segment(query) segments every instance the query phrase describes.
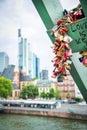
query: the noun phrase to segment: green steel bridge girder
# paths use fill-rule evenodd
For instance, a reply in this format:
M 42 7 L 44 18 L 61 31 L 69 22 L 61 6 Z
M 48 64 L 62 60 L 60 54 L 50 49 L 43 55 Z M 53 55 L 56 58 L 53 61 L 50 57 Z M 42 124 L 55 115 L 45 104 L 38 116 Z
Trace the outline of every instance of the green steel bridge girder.
M 79 61 L 79 57 L 81 57 L 79 53 L 78 52 L 85 50 L 87 50 L 87 17 L 84 18 L 80 20 L 79 21 L 67 26 L 69 30 L 68 32 L 69 36 L 71 36 L 73 40 L 72 41 L 70 44 L 70 45 L 72 49 L 73 55 L 71 59 L 72 61 L 71 68 L 70 72 L 74 80 L 83 96 L 83 97 L 87 103 L 87 68 L 82 65 Z M 36 8 L 42 20 L 45 25 L 45 26 L 47 29 L 48 36 L 49 36 L 52 42 L 54 42 L 54 37 L 51 35 L 49 30 L 53 27 L 56 21 L 55 20 L 56 18 L 61 19 L 63 16 L 63 9 L 61 5 L 59 0 L 50 0 L 50 3 L 49 0 L 32 0 L 32 1 Z M 80 0 L 80 2 L 82 6 L 85 16 L 87 16 L 87 0 Z

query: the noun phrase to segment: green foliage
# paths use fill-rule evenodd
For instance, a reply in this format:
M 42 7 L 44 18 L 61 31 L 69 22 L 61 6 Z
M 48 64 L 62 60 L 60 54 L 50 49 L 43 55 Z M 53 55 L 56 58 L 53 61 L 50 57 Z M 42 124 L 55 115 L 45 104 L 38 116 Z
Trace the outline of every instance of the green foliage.
M 55 97 L 55 93 L 53 88 L 51 88 L 49 93 L 49 97 L 50 99 Z
M 46 94 L 43 90 L 43 92 L 41 92 L 40 97 L 45 98 L 46 98 Z
M 37 79 L 39 78 L 34 78 L 32 79 L 33 81 Z
M 20 94 L 20 98 L 26 99 L 27 98 L 36 98 L 34 97 L 38 96 L 39 92 L 38 91 L 38 87 L 32 84 L 30 84 L 28 85 L 23 87 L 22 92 Z
M 20 94 L 19 98 L 21 98 L 26 99 L 27 97 L 27 87 L 23 87 L 23 88 Z
M 72 98 L 71 97 L 71 96 L 70 92 L 67 92 L 66 97 L 68 99 Z
M 74 100 L 77 102 L 81 102 L 82 100 L 83 99 L 79 97 L 75 97 Z
M 49 92 L 47 92 L 46 95 L 46 99 L 50 98 L 49 97 Z
M 50 99 L 55 97 L 55 93 L 53 88 L 51 88 L 49 92 L 45 93 L 44 90 L 40 95 L 40 97 L 48 99 L 49 98 Z
M 57 91 L 55 93 L 55 98 L 57 99 L 61 99 L 61 92 L 63 92 L 59 89 L 57 89 Z
M 4 77 L 0 77 L 0 97 L 4 98 L 8 98 L 6 97 L 11 96 L 13 88 L 11 80 L 7 79 Z

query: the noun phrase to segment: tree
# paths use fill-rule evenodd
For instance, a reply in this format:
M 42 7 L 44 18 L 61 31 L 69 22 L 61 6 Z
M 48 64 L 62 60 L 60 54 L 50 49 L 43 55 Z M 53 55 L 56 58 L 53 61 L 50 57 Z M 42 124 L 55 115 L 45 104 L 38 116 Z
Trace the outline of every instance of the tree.
M 83 99 L 79 97 L 75 97 L 74 99 L 76 102 L 80 102 L 84 100 Z
M 72 98 L 71 97 L 71 96 L 70 92 L 67 92 L 66 97 L 68 99 Z
M 43 91 L 42 93 L 41 91 L 40 97 L 45 98 L 46 97 L 46 93 Z
M 57 99 L 61 99 L 61 92 L 63 92 L 59 89 L 57 89 L 57 91 L 55 93 L 55 98 Z
M 0 97 L 4 98 L 8 98 L 8 96 L 11 96 L 13 88 L 11 80 L 7 79 L 4 77 L 0 77 Z
M 20 98 L 26 99 L 27 97 L 27 87 L 25 86 L 24 85 L 20 94 Z
M 55 94 L 54 90 L 55 89 L 51 88 L 49 94 L 49 98 L 51 98 L 49 99 L 54 98 Z
M 39 95 L 38 88 L 39 87 L 32 84 L 28 84 L 27 86 L 24 86 L 20 94 L 20 98 L 26 99 L 27 98 L 34 98 Z
M 46 99 L 50 98 L 49 97 L 49 92 L 47 92 L 46 95 Z
M 35 97 L 39 95 L 38 87 L 36 86 L 34 86 L 33 93 L 34 98 Z

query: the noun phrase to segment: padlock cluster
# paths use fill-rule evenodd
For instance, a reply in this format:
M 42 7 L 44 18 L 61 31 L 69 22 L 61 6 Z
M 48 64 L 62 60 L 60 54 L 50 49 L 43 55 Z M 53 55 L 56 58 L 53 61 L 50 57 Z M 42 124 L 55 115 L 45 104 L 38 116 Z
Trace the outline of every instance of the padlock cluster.
M 54 68 L 52 75 L 53 79 L 54 78 L 58 77 L 57 78 L 62 76 L 62 80 L 66 75 L 67 77 L 67 70 L 70 70 L 71 68 L 70 66 L 71 62 L 70 58 L 72 55 L 72 51 L 69 45 L 69 44 L 72 40 L 72 38 L 71 37 L 67 35 L 68 30 L 67 25 L 72 23 L 84 17 L 84 14 L 80 3 L 75 9 L 69 11 L 69 12 L 65 9 L 63 13 L 64 15 L 62 19 L 58 20 L 57 21 L 55 25 L 51 30 L 51 34 L 54 35 L 55 39 L 54 45 L 52 46 L 53 52 L 55 55 L 54 59 L 52 60 Z M 81 62 L 86 66 L 87 66 L 87 52 L 82 52 L 80 53 L 82 56 L 80 59 Z M 83 55 L 83 53 L 85 53 L 84 56 Z
M 52 47 L 53 51 L 53 52 L 55 55 L 54 59 L 52 60 L 54 68 L 52 75 L 53 78 L 59 77 L 61 74 L 63 79 L 65 76 L 67 76 L 67 70 L 69 70 L 72 68 L 70 67 L 71 61 L 70 62 L 69 57 L 73 56 L 72 55 L 72 51 L 69 45 L 69 44 L 72 40 L 70 36 L 67 35 L 68 29 L 65 24 L 65 23 L 69 23 L 71 22 L 70 19 L 66 19 L 64 18 L 62 19 L 57 21 L 56 25 L 51 29 L 53 30 L 51 30 L 55 38 L 55 41 Z
M 80 62 L 86 67 L 87 67 L 87 51 L 84 51 L 80 52 L 81 56 L 79 59 Z
M 78 20 L 82 18 L 84 18 L 84 14 L 81 6 L 80 3 L 77 7 L 77 8 L 74 9 L 69 12 L 70 20 L 73 22 Z M 80 62 L 86 67 L 87 67 L 87 51 L 82 51 L 80 52 L 81 56 L 79 59 Z
M 63 14 L 69 16 L 70 20 L 73 22 L 74 22 L 80 19 L 85 17 L 83 12 L 81 4 L 80 3 L 77 7 L 69 11 L 68 11 L 65 9 L 64 8 Z

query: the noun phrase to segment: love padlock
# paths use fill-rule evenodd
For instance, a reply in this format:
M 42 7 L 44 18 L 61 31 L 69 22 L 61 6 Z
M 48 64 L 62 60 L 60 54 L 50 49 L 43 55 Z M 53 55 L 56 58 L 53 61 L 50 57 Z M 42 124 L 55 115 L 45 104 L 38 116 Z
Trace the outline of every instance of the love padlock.
M 51 77 L 54 78 L 56 78 L 58 76 L 53 72 Z
M 65 67 L 61 66 L 58 68 L 58 72 L 60 73 L 63 72 L 64 68 Z
M 64 42 L 69 43 L 73 40 L 72 39 L 70 36 L 66 35 L 65 35 L 63 39 Z
M 65 48 L 69 50 L 70 48 L 71 47 L 67 44 L 65 44 Z
M 57 65 L 61 62 L 59 61 L 61 60 L 57 59 L 54 64 L 54 66 L 59 66 Z
M 67 58 L 72 56 L 72 52 L 70 48 L 69 50 L 66 50 L 66 54 L 65 54 Z
M 60 42 L 59 41 L 55 41 L 54 44 L 56 46 L 60 46 Z
M 60 50 L 62 57 L 64 55 L 66 51 L 64 47 Z
M 62 20 L 58 20 L 57 23 L 58 27 L 62 22 Z
M 62 57 L 61 51 L 57 51 L 57 54 L 55 54 L 59 57 Z
M 71 69 L 70 65 L 66 65 L 66 69 L 68 70 L 72 70 Z
M 57 76 L 57 73 L 54 71 L 56 70 L 54 70 L 51 77 L 54 78 L 58 77 Z
M 83 65 L 87 67 L 87 58 L 85 56 L 82 61 Z
M 58 51 L 55 49 L 54 48 L 53 53 L 57 54 Z
M 82 51 L 79 53 L 83 56 L 87 56 L 87 51 Z

